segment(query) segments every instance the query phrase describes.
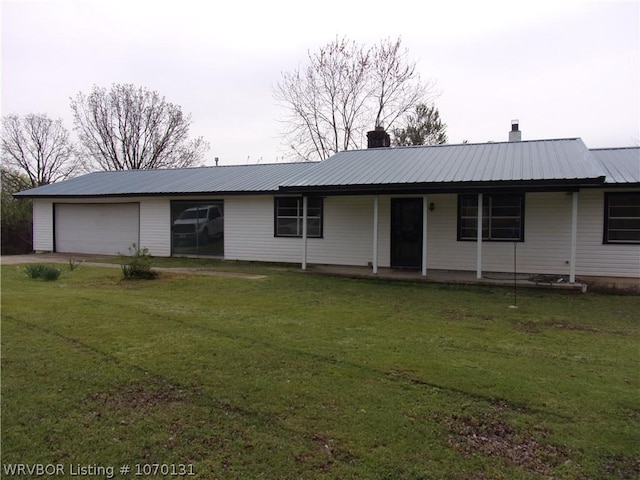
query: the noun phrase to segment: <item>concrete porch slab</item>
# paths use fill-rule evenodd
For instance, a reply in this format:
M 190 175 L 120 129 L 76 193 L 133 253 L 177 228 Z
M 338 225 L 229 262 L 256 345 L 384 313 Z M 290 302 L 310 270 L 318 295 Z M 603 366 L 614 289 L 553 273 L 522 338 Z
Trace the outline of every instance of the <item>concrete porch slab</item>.
M 371 267 L 320 265 L 308 265 L 307 272 L 353 278 L 393 280 L 432 283 L 442 283 L 464 285 L 489 285 L 507 287 L 515 286 L 519 288 L 541 288 L 574 291 L 585 293 L 587 289 L 587 283 L 570 283 L 560 275 L 542 275 L 518 273 L 515 277 L 512 273 L 492 272 L 485 272 L 480 280 L 476 276 L 476 272 L 464 271 L 429 270 L 426 277 L 421 275 L 420 271 L 404 269 L 378 268 L 378 274 L 373 274 Z

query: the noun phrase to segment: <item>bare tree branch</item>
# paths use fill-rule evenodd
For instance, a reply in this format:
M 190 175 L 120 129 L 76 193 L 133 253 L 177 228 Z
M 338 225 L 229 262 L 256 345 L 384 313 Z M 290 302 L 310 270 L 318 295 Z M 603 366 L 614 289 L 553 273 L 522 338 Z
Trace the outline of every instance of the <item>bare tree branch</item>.
M 345 38 L 337 39 L 313 53 L 309 52 L 307 66 L 290 73 L 283 72 L 281 80 L 274 88 L 274 96 L 287 112 L 283 120 L 285 140 L 295 154 L 306 160 L 322 160 L 342 150 L 361 148 L 366 131 L 377 126 L 391 128 L 396 121 L 403 117 L 420 103 L 427 103 L 436 97 L 433 82 L 422 83 L 416 69 L 416 63 L 407 61 L 407 51 L 401 49 L 401 40 L 384 40 L 378 46 L 367 48 Z
M 25 175 L 33 187 L 47 184 L 68 178 L 78 171 L 78 163 L 74 154 L 74 148 L 69 138 L 69 132 L 64 127 L 61 119 L 53 120 L 44 114 L 29 114 L 23 117 L 12 115 L 4 117 L 2 123 L 2 164 L 6 171 L 5 175 L 12 175 L 11 171 L 18 175 Z
M 95 86 L 88 96 L 80 92 L 71 102 L 74 118 L 75 128 L 85 153 L 100 170 L 112 170 L 172 168 L 190 167 L 200 164 L 209 146 L 203 138 L 189 139 L 190 116 L 184 116 L 179 106 L 169 103 L 156 92 L 128 84 L 114 84 L 109 91 Z

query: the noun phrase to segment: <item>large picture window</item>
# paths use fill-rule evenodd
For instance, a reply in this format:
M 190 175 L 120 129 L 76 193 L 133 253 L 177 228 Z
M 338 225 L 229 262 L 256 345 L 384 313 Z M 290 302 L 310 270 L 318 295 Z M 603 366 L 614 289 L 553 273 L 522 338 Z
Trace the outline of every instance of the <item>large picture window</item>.
M 640 243 L 640 192 L 616 193 L 605 193 L 605 214 L 604 237 L 604 243 L 636 244 Z
M 275 236 L 282 237 L 302 237 L 303 215 L 303 198 L 299 197 L 276 197 L 274 210 L 275 222 Z M 323 205 L 322 198 L 308 198 L 307 213 L 307 237 L 322 237 L 322 229 Z
M 171 210 L 172 255 L 178 256 L 182 255 L 191 256 L 224 256 L 224 205 L 222 200 L 200 200 L 198 201 L 171 201 Z
M 524 194 L 483 194 L 482 239 L 489 241 L 524 241 Z M 478 194 L 458 195 L 458 241 L 477 241 L 478 211 Z

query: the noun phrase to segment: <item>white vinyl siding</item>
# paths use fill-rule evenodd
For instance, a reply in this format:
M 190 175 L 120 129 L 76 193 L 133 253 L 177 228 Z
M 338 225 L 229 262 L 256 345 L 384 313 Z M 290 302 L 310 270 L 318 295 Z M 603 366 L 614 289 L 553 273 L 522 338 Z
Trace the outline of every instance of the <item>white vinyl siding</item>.
M 53 203 L 49 200 L 33 199 L 33 250 L 37 252 L 46 252 L 53 251 L 54 247 L 53 226 Z
M 525 241 L 517 244 L 517 268 L 520 272 L 569 274 L 571 226 L 571 196 L 564 193 L 536 193 L 527 195 L 525 220 L 527 232 Z M 343 196 L 324 198 L 324 239 L 308 239 L 308 262 L 321 264 L 366 265 L 373 261 L 373 196 L 354 197 Z M 434 210 L 428 212 L 428 238 L 427 269 L 459 270 L 474 271 L 476 266 L 476 242 L 457 242 L 457 194 L 434 194 L 428 196 L 428 203 L 434 203 Z M 282 242 L 290 239 L 278 239 L 274 242 L 251 241 L 250 231 L 237 232 L 242 245 L 236 243 L 227 226 L 226 258 L 252 258 L 249 251 L 239 252 L 251 245 L 255 255 L 273 261 L 301 262 L 302 242 Z M 513 242 L 483 242 L 483 271 L 511 272 L 513 268 Z M 390 212 L 391 196 L 381 196 L 379 204 L 378 248 L 378 263 L 380 267 L 390 267 Z M 269 255 L 260 254 L 260 247 L 268 247 Z M 227 210 L 229 222 L 233 222 L 231 212 Z M 250 222 L 255 226 L 259 220 L 255 219 Z M 268 228 L 268 222 L 263 222 L 263 228 Z
M 171 255 L 171 226 L 170 203 L 169 199 L 146 199 L 140 201 L 140 246 L 144 248 L 148 248 L 151 255 L 156 256 L 162 256 L 166 257 Z
M 56 230 L 69 229 L 55 244 L 57 250 L 67 242 L 64 235 L 75 237 L 73 251 L 78 252 L 90 251 L 101 254 L 124 252 L 135 241 L 156 256 L 170 256 L 171 232 L 170 197 L 144 198 L 124 198 L 117 204 L 112 200 L 69 199 L 58 205 L 68 209 L 75 204 L 80 216 L 68 215 L 70 222 L 56 220 Z M 224 201 L 224 250 L 226 259 L 278 262 L 301 263 L 303 250 L 302 238 L 274 237 L 274 195 L 239 195 L 215 198 Z M 525 194 L 525 241 L 517 243 L 517 271 L 524 273 L 543 273 L 568 275 L 570 270 L 572 194 L 563 192 Z M 373 196 L 336 196 L 323 198 L 323 238 L 307 238 L 308 263 L 364 266 L 373 261 Z M 576 276 L 640 277 L 640 245 L 603 244 L 604 212 L 604 189 L 586 189 L 579 192 L 576 271 Z M 428 203 L 434 203 L 433 211 L 428 210 L 427 267 L 431 269 L 476 271 L 476 243 L 472 241 L 457 241 L 457 194 L 428 194 Z M 54 209 L 51 199 L 34 199 L 34 251 L 50 251 L 54 249 Z M 482 272 L 511 272 L 513 267 L 514 242 L 482 242 Z M 391 199 L 397 196 L 380 195 L 379 202 L 378 245 L 378 265 L 385 268 L 390 266 L 390 249 Z M 103 221 L 97 221 L 98 214 L 107 210 L 113 213 L 111 221 L 121 216 L 113 212 L 131 212 L 121 219 L 124 226 L 106 227 Z M 112 241 L 105 245 L 99 244 L 119 227 L 130 233 L 116 236 L 121 244 L 114 247 Z M 90 227 L 79 221 L 81 217 L 94 224 Z M 421 195 L 407 195 L 416 198 Z
M 532 273 L 570 275 L 572 213 L 572 193 L 554 192 L 552 193 L 527 193 L 525 205 L 525 241 L 517 246 L 517 266 L 519 272 Z M 511 261 L 505 263 L 513 265 L 512 260 L 505 251 L 506 259 Z M 504 270 L 505 271 L 512 271 L 512 267 Z
M 234 196 L 225 198 L 225 225 L 224 246 L 225 258 L 235 260 L 250 260 L 274 262 L 301 262 L 302 252 L 302 239 L 298 238 L 274 237 L 274 197 L 265 195 L 255 196 Z M 308 239 L 309 245 L 321 239 Z
M 584 190 L 580 192 L 579 205 L 576 274 L 587 276 L 640 277 L 640 245 L 634 244 L 603 244 L 604 226 L 604 190 L 597 190 Z M 630 189 L 625 191 L 632 191 L 639 192 L 640 189 Z M 612 189 L 608 191 L 623 191 L 619 189 Z
M 525 241 L 516 244 L 516 270 L 525 273 L 542 273 L 568 275 L 570 271 L 572 195 L 564 192 L 547 193 L 527 193 L 525 203 Z M 640 277 L 640 245 L 625 245 L 603 244 L 604 206 L 604 190 L 583 190 L 579 192 L 576 275 L 597 276 Z M 428 234 L 427 269 L 459 270 L 474 271 L 476 267 L 476 242 L 456 242 L 457 194 L 434 194 L 428 196 L 428 202 L 434 204 L 434 210 L 428 212 Z M 513 242 L 497 243 L 493 242 L 482 242 L 483 272 L 513 272 L 514 254 Z M 389 267 L 390 235 L 390 196 L 380 197 L 379 265 L 383 267 Z
M 436 195 L 428 195 L 428 203 L 434 203 L 434 211 L 427 211 L 427 269 L 460 270 L 467 270 L 471 271 L 475 269 L 476 255 L 476 242 L 457 242 L 457 194 L 448 194 Z M 390 250 L 389 246 L 385 244 L 385 250 Z
M 322 264 L 346 265 L 367 266 L 373 259 L 373 197 L 367 196 L 350 197 L 346 196 L 328 197 L 324 199 L 324 239 L 308 243 L 308 262 Z
M 571 227 L 571 195 L 563 193 L 527 193 L 525 201 L 525 241 L 516 243 L 516 267 L 519 272 L 569 274 Z M 429 204 L 434 203 L 434 210 L 427 213 L 427 269 L 475 271 L 476 267 L 477 242 L 457 241 L 457 194 L 432 194 L 427 196 Z M 514 241 L 505 242 L 483 242 L 482 246 L 483 272 L 512 272 L 514 267 Z M 389 267 L 390 235 L 390 205 L 391 197 L 385 196 L 380 198 L 379 262 L 382 267 Z
M 128 254 L 133 243 L 139 245 L 139 203 L 105 203 L 99 204 L 59 203 L 54 205 L 55 237 L 55 251 L 64 253 L 115 254 Z
M 301 238 L 274 237 L 273 196 L 268 196 L 225 197 L 225 259 L 302 263 L 303 243 Z M 366 266 L 372 260 L 372 241 L 373 223 L 372 210 L 373 202 L 372 197 L 326 197 L 323 204 L 323 238 L 307 238 L 308 263 Z

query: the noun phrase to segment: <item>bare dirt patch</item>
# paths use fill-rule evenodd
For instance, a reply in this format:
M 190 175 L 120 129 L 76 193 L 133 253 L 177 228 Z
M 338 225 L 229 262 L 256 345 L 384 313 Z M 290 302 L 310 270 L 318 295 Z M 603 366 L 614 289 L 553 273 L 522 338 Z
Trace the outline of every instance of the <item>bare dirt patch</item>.
M 335 462 L 345 463 L 353 465 L 358 461 L 357 457 L 353 455 L 348 451 L 342 448 L 337 441 L 325 435 L 319 433 L 315 433 L 311 436 L 312 448 L 296 456 L 296 460 L 301 463 L 306 464 L 317 470 L 324 472 L 330 472 Z
M 636 479 L 640 478 L 640 457 L 634 458 L 622 455 L 617 455 L 609 459 L 606 465 L 605 469 L 608 474 L 616 478 L 627 480 Z
M 99 407 L 117 411 L 134 411 L 138 413 L 145 413 L 154 408 L 173 403 L 183 403 L 188 400 L 189 394 L 185 389 L 168 383 L 156 382 L 134 382 L 121 385 L 116 388 L 106 392 L 99 392 L 90 394 L 89 399 Z
M 444 424 L 449 432 L 447 441 L 451 447 L 464 456 L 480 455 L 501 458 L 525 470 L 547 476 L 552 476 L 555 467 L 570 460 L 568 454 L 560 449 L 544 441 L 548 433 L 540 428 L 530 433 L 516 430 L 509 422 L 501 418 L 498 411 L 488 410 L 484 412 L 472 415 L 453 415 L 443 418 L 435 418 L 440 422 Z
M 527 333 L 541 333 L 548 329 L 565 330 L 595 333 L 602 333 L 602 330 L 587 326 L 572 323 L 566 320 L 556 319 L 550 319 L 546 320 L 537 321 L 527 320 L 517 322 L 516 325 L 523 331 Z

